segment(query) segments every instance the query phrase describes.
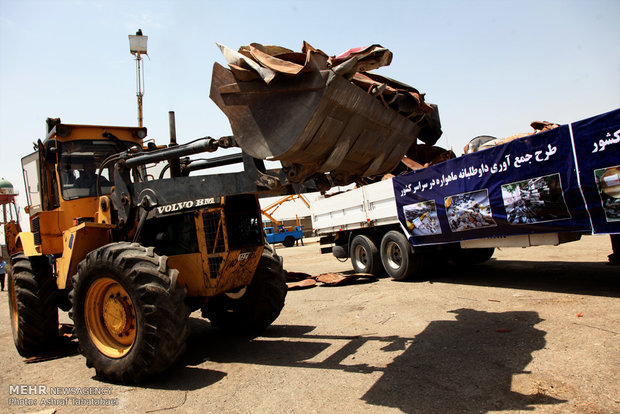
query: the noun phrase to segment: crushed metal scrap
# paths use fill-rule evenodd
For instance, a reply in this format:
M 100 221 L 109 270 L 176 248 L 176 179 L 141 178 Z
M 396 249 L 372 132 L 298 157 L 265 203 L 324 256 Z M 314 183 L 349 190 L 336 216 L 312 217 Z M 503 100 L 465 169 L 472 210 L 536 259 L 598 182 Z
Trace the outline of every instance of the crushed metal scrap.
M 278 46 L 267 46 L 255 43 L 234 50 L 218 44 L 228 64 L 228 69 L 216 63 L 213 69 L 210 97 L 228 117 L 236 140 L 251 157 L 280 161 L 291 182 L 303 182 L 310 179 L 323 181 L 325 187 L 348 184 L 360 178 L 378 176 L 393 171 L 407 152 L 420 140 L 431 145 L 442 135 L 437 106 L 426 103 L 424 94 L 411 86 L 368 71 L 388 65 L 392 62 L 392 52 L 378 45 L 352 49 L 340 55 L 332 57 L 304 42 L 300 53 Z M 377 145 L 388 150 L 375 157 Z
M 291 280 L 287 284 L 289 290 L 303 289 L 315 286 L 317 283 L 321 283 L 321 286 L 340 286 L 356 282 L 361 280 L 366 282 L 367 281 L 375 280 L 377 277 L 371 274 L 362 273 L 347 275 L 340 273 L 325 273 L 313 276 L 302 273 L 295 273 L 289 272 L 288 280 Z
M 329 68 L 335 73 L 348 79 L 371 95 L 377 97 L 385 104 L 408 118 L 416 117 L 420 118 L 427 114 L 431 113 L 435 110 L 432 106 L 425 103 L 423 94 L 413 87 L 389 78 L 373 73 L 364 73 L 388 65 L 392 62 L 392 52 L 379 45 L 375 45 L 351 49 L 337 56 L 329 57 L 319 49 L 315 49 L 304 41 L 301 54 L 279 46 L 263 45 L 256 43 L 240 47 L 237 52 L 221 44 L 217 43 L 231 70 L 240 81 L 251 81 L 261 78 L 267 85 L 278 76 L 295 76 L 303 72 L 308 72 L 318 68 L 322 70 Z
M 287 286 L 289 290 L 296 290 L 303 289 L 315 286 L 317 282 L 316 280 L 311 278 L 306 278 L 308 279 L 303 279 L 298 281 L 292 282 L 287 282 Z
M 534 121 L 529 125 L 535 130 L 532 132 L 522 133 L 518 133 L 505 138 L 498 138 L 487 135 L 478 136 L 472 139 L 464 148 L 464 154 L 475 152 L 510 142 L 516 139 L 544 132 L 558 127 L 559 124 L 543 121 Z

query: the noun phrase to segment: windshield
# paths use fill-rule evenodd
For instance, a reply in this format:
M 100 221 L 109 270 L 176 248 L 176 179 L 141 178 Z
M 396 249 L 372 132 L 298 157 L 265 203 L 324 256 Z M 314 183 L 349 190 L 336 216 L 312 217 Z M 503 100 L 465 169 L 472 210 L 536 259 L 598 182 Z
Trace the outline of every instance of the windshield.
M 81 140 L 75 141 L 63 142 L 61 147 L 60 168 L 60 178 L 63 198 L 66 200 L 97 195 L 97 176 L 100 171 L 99 183 L 100 194 L 110 194 L 113 183 L 113 163 L 109 163 L 100 172 L 101 164 L 109 155 L 119 152 L 119 146 L 113 142 L 100 140 Z
M 42 203 L 41 200 L 39 172 L 39 156 L 38 151 L 27 156 L 22 159 L 22 169 L 24 180 L 28 205 L 30 209 L 30 215 L 40 211 Z

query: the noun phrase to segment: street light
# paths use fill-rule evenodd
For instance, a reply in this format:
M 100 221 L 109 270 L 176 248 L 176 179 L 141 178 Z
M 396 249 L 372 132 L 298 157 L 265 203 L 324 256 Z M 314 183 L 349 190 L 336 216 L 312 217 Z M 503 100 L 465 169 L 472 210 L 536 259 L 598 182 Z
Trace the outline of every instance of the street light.
M 148 36 L 143 35 L 140 28 L 136 33 L 136 35 L 129 35 L 130 51 L 136 58 L 136 74 L 137 90 L 138 112 L 138 121 L 139 127 L 143 127 L 143 115 L 142 104 L 144 92 L 144 86 L 143 82 L 144 76 L 144 70 L 141 64 L 141 55 L 143 54 L 147 55 L 147 46 Z

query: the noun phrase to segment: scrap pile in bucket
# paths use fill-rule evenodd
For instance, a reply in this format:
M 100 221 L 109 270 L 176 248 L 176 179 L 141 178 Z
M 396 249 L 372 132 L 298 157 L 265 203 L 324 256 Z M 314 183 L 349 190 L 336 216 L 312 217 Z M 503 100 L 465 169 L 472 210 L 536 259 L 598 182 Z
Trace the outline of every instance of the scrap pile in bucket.
M 432 146 L 442 134 L 437 106 L 426 102 L 424 94 L 410 86 L 369 71 L 390 64 L 393 54 L 387 49 L 377 45 L 354 49 L 332 57 L 305 42 L 300 53 L 278 46 L 266 46 L 254 43 L 240 48 L 236 51 L 218 44 L 228 64 L 228 69 L 216 62 L 213 68 L 210 97 L 228 117 L 237 145 L 248 155 L 256 159 L 280 161 L 290 183 L 299 183 L 314 180 L 318 188 L 347 185 L 365 177 L 379 177 L 396 169 L 405 155 L 421 141 Z
M 410 86 L 377 74 L 366 72 L 390 64 L 392 60 L 392 52 L 379 45 L 354 48 L 339 55 L 330 57 L 322 51 L 313 47 L 304 41 L 301 53 L 283 47 L 270 45 L 263 45 L 256 43 L 240 47 L 237 52 L 221 44 L 217 43 L 232 72 L 239 81 L 250 81 L 262 78 L 267 85 L 277 77 L 288 76 L 295 76 L 301 73 L 317 69 L 321 70 L 330 69 L 336 74 L 345 77 L 353 83 L 379 99 L 386 105 L 408 118 L 420 118 L 425 114 L 433 112 L 433 107 L 425 103 L 423 94 L 416 89 Z

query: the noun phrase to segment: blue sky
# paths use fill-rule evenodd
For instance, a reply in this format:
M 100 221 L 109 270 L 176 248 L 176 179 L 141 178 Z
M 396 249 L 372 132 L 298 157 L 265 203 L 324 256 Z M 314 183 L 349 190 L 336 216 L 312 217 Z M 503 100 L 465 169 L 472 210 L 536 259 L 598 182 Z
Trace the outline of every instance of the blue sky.
M 533 119 L 567 123 L 620 107 L 620 0 L 562 1 L 311 1 L 178 1 L 0 0 L 0 175 L 12 181 L 23 195 L 20 159 L 32 151 L 32 142 L 44 137 L 46 116 L 59 117 L 66 123 L 136 125 L 135 63 L 129 52 L 128 37 L 140 27 L 149 38 L 149 58 L 145 59 L 144 121 L 151 137 L 164 144 L 168 139 L 168 110 L 176 111 L 177 135 L 181 143 L 206 135 L 217 137 L 230 134 L 229 122 L 208 97 L 212 64 L 225 61 L 214 43 L 220 42 L 234 49 L 250 43 L 275 44 L 299 51 L 304 40 L 332 56 L 353 47 L 379 43 L 394 53 L 392 64 L 377 72 L 413 86 L 426 94 L 426 100 L 439 106 L 444 134 L 438 145 L 453 148 L 458 155 L 471 138 L 484 134 L 502 137 L 529 130 Z

